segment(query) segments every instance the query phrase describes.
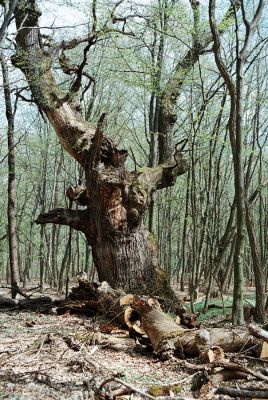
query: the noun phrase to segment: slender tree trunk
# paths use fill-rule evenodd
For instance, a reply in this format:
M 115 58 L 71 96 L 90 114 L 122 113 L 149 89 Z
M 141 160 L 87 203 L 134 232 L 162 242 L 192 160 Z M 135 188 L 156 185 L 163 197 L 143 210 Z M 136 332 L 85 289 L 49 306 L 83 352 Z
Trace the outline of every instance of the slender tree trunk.
M 14 116 L 10 91 L 8 71 L 7 65 L 3 55 L 0 55 L 4 88 L 4 92 L 6 112 L 6 116 L 8 124 L 8 208 L 7 212 L 8 216 L 8 228 L 9 250 L 9 260 L 11 281 L 12 293 L 12 298 L 15 298 L 17 293 L 19 278 L 17 243 L 16 222 L 16 209 L 15 205 L 16 195 L 15 166 L 14 132 Z
M 240 47 L 239 28 L 235 7 L 234 9 L 236 28 L 236 77 L 234 82 L 232 76 L 224 63 L 221 53 L 221 48 L 220 35 L 215 16 L 216 0 L 210 0 L 209 5 L 209 20 L 214 43 L 213 49 L 216 63 L 220 73 L 226 84 L 229 92 L 231 104 L 229 122 L 229 131 L 233 157 L 234 173 L 235 199 L 237 213 L 236 224 L 236 245 L 234 255 L 234 279 L 233 302 L 233 308 L 232 319 L 234 324 L 244 323 L 243 308 L 243 290 L 244 282 L 243 269 L 246 225 L 245 216 L 245 193 L 244 156 L 244 128 L 243 124 L 244 112 L 244 104 L 243 81 L 244 66 L 250 51 L 250 44 L 252 36 L 258 25 L 264 6 L 264 1 L 260 0 L 253 18 L 250 22 L 247 19 L 244 1 L 241 0 L 242 18 L 245 28 L 245 34 L 243 43 Z
M 246 211 L 246 222 L 248 235 L 252 258 L 254 275 L 255 279 L 256 295 L 256 302 L 255 311 L 254 315 L 257 322 L 264 323 L 265 317 L 265 277 L 261 261 L 261 257 L 255 232 L 250 212 L 248 205 L 247 204 Z
M 40 229 L 40 236 L 39 255 L 39 266 L 40 284 L 40 291 L 42 292 L 44 288 L 45 267 L 45 265 L 44 248 L 45 232 L 45 227 L 43 224 Z
M 244 172 L 244 150 L 243 117 L 243 109 L 244 111 L 243 102 L 243 65 L 239 57 L 237 61 L 236 78 L 236 101 L 235 142 L 235 151 L 233 155 L 235 190 L 235 199 L 237 212 L 236 229 L 236 245 L 234 255 L 234 284 L 233 299 L 234 297 L 233 306 L 233 323 L 244 323 L 243 309 L 244 297 L 243 299 L 244 281 L 243 273 L 244 265 L 244 253 L 246 229 L 245 222 L 245 203 Z

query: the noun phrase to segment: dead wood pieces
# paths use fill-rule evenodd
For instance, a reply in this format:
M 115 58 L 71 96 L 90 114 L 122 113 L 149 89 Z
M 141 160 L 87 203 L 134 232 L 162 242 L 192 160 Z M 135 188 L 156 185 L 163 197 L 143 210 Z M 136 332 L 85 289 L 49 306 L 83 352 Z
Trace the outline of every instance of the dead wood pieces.
M 80 301 L 82 300 L 76 301 L 68 300 L 64 302 L 57 308 L 57 312 L 60 316 L 67 313 L 72 314 L 81 314 L 85 315 L 90 316 L 96 315 L 99 309 L 99 303 L 96 301 Z
M 205 330 L 202 329 L 198 331 L 189 330 L 186 335 L 181 336 L 181 342 L 184 349 L 184 354 L 187 356 L 198 356 L 200 351 L 200 340 L 199 335 L 207 334 L 207 338 L 203 338 L 203 345 L 212 346 L 220 346 L 224 352 L 237 352 L 254 346 L 255 351 L 260 351 L 262 341 L 249 335 L 247 328 L 243 327 L 239 327 L 235 328 L 231 328 L 227 329 L 219 328 L 212 328 Z M 209 333 L 209 338 L 207 333 L 207 332 Z
M 132 304 L 133 304 L 135 296 L 132 294 L 127 294 L 125 295 L 120 297 L 120 298 L 119 302 L 120 306 L 128 306 Z
M 267 361 L 268 357 L 268 342 L 264 341 L 262 345 L 262 351 L 261 349 L 260 359 L 266 359 Z
M 57 310 L 58 314 L 63 314 L 67 312 L 71 313 L 84 314 L 91 316 L 96 315 L 103 315 L 111 317 L 115 320 L 120 323 L 124 322 L 122 313 L 122 309 L 119 304 L 119 300 L 123 292 L 119 290 L 112 289 L 107 282 L 103 282 L 99 285 L 84 279 L 83 275 L 77 277 L 79 286 L 72 289 L 67 301 L 63 302 Z
M 147 336 L 144 330 L 143 328 L 142 330 L 140 318 L 137 312 L 134 311 L 131 307 L 127 307 L 124 312 L 124 320 L 126 324 L 131 335 L 135 336 L 136 337 L 141 337 L 145 335 Z
M 142 321 L 142 327 L 149 337 L 153 347 L 154 351 L 165 358 L 165 354 L 169 353 L 183 357 L 183 353 L 180 341 L 180 337 L 186 330 L 178 326 L 173 319 L 159 309 L 157 306 L 148 304 L 146 301 L 139 299 L 132 306 L 134 310 L 138 312 L 141 317 Z
M 142 329 L 141 324 L 141 318 L 139 314 L 134 310 L 133 310 L 132 306 L 135 300 L 135 296 L 132 294 L 127 294 L 127 295 L 120 297 L 119 303 L 120 305 L 124 310 L 124 321 L 132 335 L 140 337 L 144 335 L 145 335 L 145 331 Z
M 63 313 L 67 311 L 71 313 L 81 313 L 91 315 L 101 314 L 127 326 L 129 331 L 137 338 L 143 338 L 145 332 L 148 336 L 154 351 L 162 358 L 170 358 L 175 357 L 180 358 L 197 356 L 204 353 L 206 357 L 206 361 L 224 361 L 224 353 L 229 352 L 237 352 L 256 345 L 259 351 L 263 341 L 250 336 L 247 328 L 239 327 L 230 329 L 214 328 L 206 330 L 202 329 L 198 331 L 181 327 L 170 317 L 162 311 L 159 302 L 155 299 L 142 298 L 132 294 L 126 294 L 119 290 L 115 290 L 110 287 L 107 282 L 103 282 L 99 285 L 88 281 L 82 276 L 78 278 L 79 287 L 73 288 L 68 301 L 62 304 L 58 309 L 58 313 Z M 180 313 L 182 317 L 186 310 L 182 309 Z M 217 350 L 219 354 L 216 355 Z
M 55 301 L 53 302 L 51 297 L 47 296 L 42 296 L 44 297 L 32 298 L 33 299 L 27 298 L 28 299 L 19 300 L 18 305 L 19 308 L 21 309 L 34 311 L 47 312 L 59 304 L 59 301 Z
M 260 399 L 268 399 L 268 390 L 261 389 L 255 388 L 240 389 L 240 388 L 219 387 L 216 391 L 215 393 L 218 394 L 223 394 L 232 397 L 247 399 L 245 398 L 254 399 L 252 398 Z
M 76 352 L 81 350 L 81 345 L 77 343 L 74 342 L 73 338 L 65 336 L 62 338 L 65 343 L 66 343 L 68 347 L 74 351 L 76 351 Z
M 261 339 L 267 342 L 268 342 L 268 331 L 265 330 L 256 326 L 251 323 L 248 325 L 248 329 L 249 333 L 256 337 Z
M 16 306 L 16 302 L 14 300 L 0 296 L 0 309 L 5 308 L 15 308 Z
M 218 361 L 221 362 L 228 362 L 228 359 L 225 358 L 225 356 L 224 352 L 221 347 L 217 346 L 213 346 L 208 349 L 209 348 L 200 349 L 199 360 L 205 363 L 210 363 Z
M 231 380 L 235 379 L 236 380 L 247 380 L 248 378 L 248 374 L 245 373 L 240 371 L 228 370 L 222 370 L 218 372 L 217 373 L 216 370 L 209 376 L 209 382 L 211 382 L 215 387 L 219 386 L 222 382 Z
M 198 328 L 200 327 L 199 314 L 197 313 L 193 313 L 189 311 L 182 308 L 180 308 L 176 310 L 176 315 L 179 316 L 180 320 L 180 324 L 184 326 L 189 329 Z

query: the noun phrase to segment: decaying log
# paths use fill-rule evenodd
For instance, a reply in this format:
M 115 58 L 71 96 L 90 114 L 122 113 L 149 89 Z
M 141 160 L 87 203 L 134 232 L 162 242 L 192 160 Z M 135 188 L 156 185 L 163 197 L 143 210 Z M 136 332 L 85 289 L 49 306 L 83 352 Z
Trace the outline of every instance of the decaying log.
M 262 344 L 262 340 L 251 336 L 246 327 L 199 329 L 187 329 L 183 326 L 179 325 L 173 319 L 163 312 L 159 303 L 156 299 L 142 298 L 138 296 L 130 294 L 126 295 L 123 291 L 112 289 L 107 282 L 103 282 L 99 285 L 95 283 L 89 282 L 81 275 L 78 279 L 79 285 L 77 288 L 73 288 L 68 300 L 58 307 L 58 313 L 63 313 L 67 311 L 92 315 L 103 315 L 126 326 L 133 335 L 137 337 L 143 337 L 147 334 L 154 351 L 160 356 L 164 358 L 174 357 L 181 358 L 189 356 L 200 356 L 206 353 L 215 346 L 222 350 L 223 354 L 227 352 L 235 352 L 253 347 L 256 355 L 259 356 Z
M 180 324 L 186 327 L 191 329 L 194 328 L 200 328 L 199 313 L 195 313 L 191 312 L 184 307 L 185 308 L 181 307 L 180 308 L 176 308 L 175 311 L 176 315 L 180 318 Z
M 177 357 L 188 356 L 197 356 L 204 347 L 220 346 L 224 352 L 236 352 L 258 343 L 261 349 L 261 341 L 250 336 L 246 327 L 230 328 L 226 329 L 218 328 L 194 330 L 185 329 L 179 326 L 166 314 L 150 305 L 146 302 L 136 297 L 137 301 L 132 306 L 135 311 L 140 315 L 142 322 L 142 327 L 149 337 L 153 347 L 154 351 L 160 355 L 167 356 L 171 354 Z
M 180 338 L 185 332 L 186 330 L 175 323 L 173 319 L 153 305 L 147 304 L 149 303 L 136 297 L 132 307 L 139 314 L 141 318 L 142 323 L 142 327 L 149 337 L 153 348 L 155 352 L 161 355 L 165 356 L 170 352 L 179 357 L 183 357 L 183 351 L 181 343 Z
M 15 308 L 16 306 L 16 302 L 14 300 L 0 296 L 0 309 L 5 308 Z
M 209 338 L 207 344 L 209 346 L 220 346 L 225 353 L 232 352 L 237 352 L 242 349 L 244 350 L 253 346 L 253 345 L 257 345 L 255 349 L 257 354 L 259 354 L 261 349 L 261 345 L 262 341 L 252 337 L 249 333 L 246 327 L 242 327 L 224 328 L 213 328 L 205 330 L 208 334 Z M 181 338 L 181 340 L 184 350 L 185 356 L 198 355 L 199 353 L 200 345 L 198 336 L 205 331 L 201 330 L 199 331 L 191 331 L 186 335 Z
M 52 308 L 56 303 L 58 306 L 59 301 L 55 303 L 56 302 L 52 302 L 52 298 L 48 296 L 44 296 L 42 297 L 27 299 L 19 300 L 18 304 L 19 308 L 24 309 L 34 310 L 40 308 L 47 308 L 45 307 Z
M 236 379 L 248 379 L 248 374 L 245 373 L 245 372 L 230 370 L 226 370 L 222 369 L 222 370 L 213 374 L 209 377 L 209 382 L 211 382 L 215 387 L 219 386 L 222 382 L 231 380 Z
M 63 314 L 67 312 L 74 313 L 92 315 L 100 314 L 107 317 L 111 317 L 120 323 L 124 323 L 123 309 L 120 305 L 120 297 L 125 294 L 122 290 L 113 290 L 107 282 L 103 282 L 99 285 L 93 282 L 88 282 L 82 275 L 77 277 L 79 283 L 78 287 L 74 287 L 67 300 L 60 305 L 57 310 L 58 314 Z

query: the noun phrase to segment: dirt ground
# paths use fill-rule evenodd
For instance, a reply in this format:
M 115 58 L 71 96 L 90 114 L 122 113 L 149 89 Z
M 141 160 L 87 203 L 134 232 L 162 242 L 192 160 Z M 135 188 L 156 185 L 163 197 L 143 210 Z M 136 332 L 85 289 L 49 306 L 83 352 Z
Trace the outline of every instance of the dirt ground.
M 49 314 L 43 314 L 41 310 L 37 312 L 31 312 L 24 310 L 11 310 L 5 308 L 0 310 L 0 399 L 18 399 L 22 400 L 51 399 L 104 399 L 115 398 L 119 399 L 144 398 L 142 391 L 146 392 L 147 399 L 149 390 L 152 386 L 176 383 L 179 393 L 172 391 L 157 399 L 169 398 L 180 399 L 191 399 L 195 398 L 212 399 L 228 398 L 214 395 L 216 388 L 207 383 L 202 387 L 201 392 L 191 391 L 199 376 L 199 372 L 186 370 L 180 362 L 162 361 L 136 341 L 128 336 L 128 332 L 116 330 L 110 334 L 103 333 L 111 322 L 89 317 L 68 315 L 58 316 L 53 308 Z M 132 394 L 126 393 L 126 387 L 120 383 L 120 380 L 134 387 Z M 9 295 L 4 293 L 0 291 L 0 295 Z

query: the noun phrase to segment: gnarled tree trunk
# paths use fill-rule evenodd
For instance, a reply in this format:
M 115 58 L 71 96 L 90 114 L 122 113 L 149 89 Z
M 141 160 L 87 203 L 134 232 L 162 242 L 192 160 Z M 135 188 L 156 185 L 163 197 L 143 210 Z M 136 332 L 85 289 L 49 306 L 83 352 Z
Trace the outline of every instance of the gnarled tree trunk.
M 77 37 L 71 40 L 58 43 L 46 43 L 41 36 L 38 21 L 41 14 L 35 0 L 20 0 L 14 12 L 18 31 L 16 37 L 17 47 L 13 62 L 24 74 L 28 82 L 35 102 L 41 112 L 45 114 L 54 128 L 64 148 L 83 167 L 85 174 L 85 187 L 75 186 L 67 190 L 67 197 L 87 209 L 77 210 L 56 209 L 39 216 L 36 222 L 40 224 L 53 223 L 68 225 L 84 233 L 92 250 L 93 259 L 99 275 L 99 280 L 106 280 L 114 287 L 122 287 L 126 290 L 134 292 L 159 289 L 168 291 L 167 283 L 164 272 L 159 269 L 158 262 L 157 247 L 152 237 L 143 225 L 143 216 L 150 203 L 154 191 L 173 185 L 178 175 L 185 173 L 187 166 L 179 151 L 174 152 L 173 129 L 175 121 L 175 106 L 183 82 L 200 54 L 212 40 L 211 33 L 204 33 L 199 42 L 195 42 L 192 49 L 179 61 L 172 78 L 168 82 L 161 96 L 161 109 L 158 127 L 158 132 L 162 138 L 159 165 L 132 172 L 127 171 L 124 164 L 128 154 L 126 150 L 119 150 L 113 141 L 104 136 L 102 128 L 104 115 L 101 117 L 96 129 L 83 119 L 79 104 L 75 101 L 75 97 L 80 88 L 84 69 L 90 49 L 98 40 L 107 34 L 119 31 L 109 25 L 109 18 L 99 30 L 95 19 L 91 31 L 86 37 Z M 74 81 L 68 93 L 63 93 L 57 84 L 52 73 L 52 64 L 56 56 L 64 72 L 75 76 Z M 64 52 L 74 48 L 80 43 L 85 43 L 83 62 L 75 69 L 68 67 Z M 223 20 L 222 32 L 232 24 L 233 8 L 231 7 Z M 132 34 L 123 30 L 122 34 Z
M 56 209 L 39 216 L 36 222 L 40 224 L 53 223 L 68 225 L 84 233 L 92 250 L 93 259 L 97 269 L 100 280 L 106 280 L 114 287 L 122 287 L 126 290 L 135 291 L 149 290 L 159 282 L 159 286 L 165 287 L 164 273 L 157 274 L 158 269 L 157 246 L 152 237 L 143 224 L 143 216 L 154 191 L 174 184 L 177 176 L 185 172 L 188 165 L 179 157 L 172 158 L 167 162 L 153 168 L 144 168 L 137 172 L 128 172 L 124 165 L 128 154 L 126 150 L 119 150 L 113 141 L 104 136 L 102 129 L 104 114 L 100 119 L 96 129 L 82 118 L 78 104 L 73 100 L 76 90 L 73 86 L 68 94 L 62 93 L 55 81 L 51 71 L 53 50 L 43 47 L 38 27 L 40 12 L 34 0 L 29 1 L 20 1 L 15 12 L 16 22 L 18 30 L 16 54 L 13 58 L 13 63 L 21 69 L 25 75 L 37 105 L 50 121 L 65 149 L 78 161 L 85 171 L 85 187 L 71 186 L 67 191 L 68 198 L 86 209 L 76 210 Z M 103 32 L 93 31 L 85 40 L 89 48 Z M 60 52 L 77 44 L 72 41 L 55 44 Z M 77 72 L 77 80 L 82 79 Z M 18 29 L 23 25 L 25 29 Z

